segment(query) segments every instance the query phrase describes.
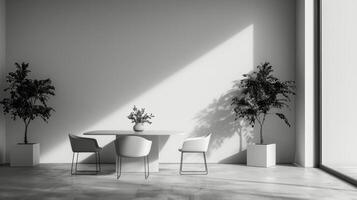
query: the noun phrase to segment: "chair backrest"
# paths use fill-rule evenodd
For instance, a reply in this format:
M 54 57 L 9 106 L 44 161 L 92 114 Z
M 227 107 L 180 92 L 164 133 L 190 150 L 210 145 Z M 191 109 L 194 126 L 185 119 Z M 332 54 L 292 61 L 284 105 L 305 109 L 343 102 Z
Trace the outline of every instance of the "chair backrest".
M 150 153 L 152 142 L 152 141 L 146 139 L 138 136 L 123 136 L 121 137 L 116 139 L 115 142 L 115 146 L 116 152 L 118 156 L 131 157 L 142 157 L 146 156 Z
M 96 140 L 92 138 L 88 138 L 76 136 L 71 134 L 69 134 L 69 137 L 73 153 L 74 152 L 94 152 L 99 148 L 98 144 Z
M 207 152 L 210 140 L 212 133 L 210 133 L 205 136 L 192 138 L 189 138 L 185 140 L 182 146 L 182 150 L 185 151 L 194 151 L 203 152 Z
M 208 149 L 208 148 L 212 134 L 213 133 L 209 133 L 204 137 L 205 145 L 205 151 L 209 150 Z

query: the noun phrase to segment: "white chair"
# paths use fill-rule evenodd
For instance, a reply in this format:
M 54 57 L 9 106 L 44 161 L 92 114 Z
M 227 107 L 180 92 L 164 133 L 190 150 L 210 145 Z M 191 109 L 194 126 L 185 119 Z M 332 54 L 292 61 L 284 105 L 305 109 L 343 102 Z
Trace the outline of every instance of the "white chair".
M 97 173 L 101 171 L 100 160 L 100 152 L 103 148 L 99 147 L 96 139 L 90 138 L 81 137 L 70 134 L 69 135 L 70 143 L 72 148 L 73 154 L 72 158 L 71 171 L 71 175 L 77 174 L 77 172 L 93 172 Z M 94 171 L 81 171 L 77 170 L 78 161 L 78 157 L 79 153 L 95 153 L 96 163 L 96 170 Z M 77 155 L 74 172 L 73 173 L 73 168 L 75 153 L 77 153 Z M 98 166 L 99 164 L 99 168 L 98 170 Z
M 195 174 L 202 172 L 204 173 L 201 175 L 207 175 L 208 173 L 208 171 L 206 159 L 206 154 L 210 140 L 212 134 L 211 133 L 207 135 L 202 137 L 189 138 L 184 141 L 181 149 L 178 150 L 181 152 L 180 172 L 180 175 L 185 175 L 194 173 Z M 183 166 L 183 154 L 186 153 L 201 153 L 203 154 L 205 169 L 205 171 L 184 171 L 182 170 Z
M 118 180 L 121 175 L 121 164 L 122 166 L 121 157 L 135 158 L 138 157 L 144 157 L 144 170 L 145 178 L 146 180 L 149 176 L 149 160 L 148 156 L 150 152 L 152 143 L 152 141 L 146 139 L 138 136 L 125 136 L 118 138 L 115 140 L 115 144 L 116 154 L 117 155 L 116 160 L 117 166 L 116 164 L 117 178 Z

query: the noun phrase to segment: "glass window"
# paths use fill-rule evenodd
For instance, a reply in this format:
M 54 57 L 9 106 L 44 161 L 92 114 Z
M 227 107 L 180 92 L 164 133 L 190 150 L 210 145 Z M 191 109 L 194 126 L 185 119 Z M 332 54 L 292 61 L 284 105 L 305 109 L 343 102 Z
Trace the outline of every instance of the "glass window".
M 357 0 L 323 0 L 320 7 L 321 17 L 321 109 L 321 164 L 329 168 L 353 179 L 357 180 L 357 20 Z

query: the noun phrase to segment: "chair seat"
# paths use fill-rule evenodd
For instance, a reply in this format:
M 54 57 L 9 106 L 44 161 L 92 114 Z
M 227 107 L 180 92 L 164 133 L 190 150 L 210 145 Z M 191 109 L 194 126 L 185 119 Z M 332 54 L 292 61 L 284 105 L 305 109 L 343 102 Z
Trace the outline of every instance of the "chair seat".
M 103 148 L 101 147 L 97 147 L 95 151 L 95 152 L 99 152 L 103 150 Z
M 202 153 L 206 151 L 192 151 L 188 150 L 178 149 L 178 151 L 183 152 L 197 153 Z
M 76 152 L 81 153 L 93 153 L 102 151 L 103 148 L 102 147 L 98 147 L 94 149 L 89 151 L 90 150 L 86 150 L 80 151 L 82 150 L 74 151 L 72 152 L 78 153 Z

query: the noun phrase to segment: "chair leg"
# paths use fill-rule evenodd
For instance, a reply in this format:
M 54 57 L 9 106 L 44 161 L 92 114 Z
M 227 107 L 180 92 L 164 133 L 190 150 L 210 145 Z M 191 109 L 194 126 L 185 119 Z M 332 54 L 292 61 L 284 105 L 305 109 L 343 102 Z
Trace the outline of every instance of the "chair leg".
M 75 173 L 77 173 L 77 171 L 78 159 L 79 153 L 77 151 L 77 155 L 75 169 Z
M 149 170 L 150 172 L 149 167 L 149 161 L 148 156 L 145 156 L 144 159 L 144 172 L 145 178 L 146 180 L 149 176 L 150 173 Z
M 118 157 L 116 154 L 115 160 L 115 164 L 116 176 L 118 176 Z
M 95 153 L 95 161 L 96 169 L 95 171 L 97 174 L 98 170 L 98 155 L 96 151 Z
M 205 152 L 203 152 L 204 161 L 205 167 L 205 172 L 206 176 L 208 173 L 208 169 L 207 165 L 206 156 Z
M 72 157 L 71 170 L 71 175 L 74 175 L 73 171 L 73 167 L 75 154 L 74 151 Z
M 98 159 L 99 167 L 99 171 L 101 171 L 101 165 L 100 152 L 98 152 Z
M 121 157 L 119 156 L 117 156 L 117 162 L 119 166 L 117 166 L 117 179 L 119 179 L 121 175 Z
M 148 176 L 149 178 L 150 170 L 149 159 L 149 155 L 146 157 L 147 161 L 148 172 Z
M 92 173 L 99 174 L 97 173 L 101 171 L 100 158 L 100 156 L 99 152 L 95 152 L 95 163 L 96 167 L 95 171 L 93 170 L 83 170 L 79 171 L 78 168 L 78 162 L 79 152 L 74 152 L 72 157 L 71 170 L 71 175 L 79 175 L 78 172 L 91 172 L 92 175 Z M 75 166 L 74 165 L 74 161 L 76 155 L 76 159 Z
M 116 176 L 118 180 L 118 175 L 119 171 L 118 167 L 119 163 L 118 159 L 119 159 L 117 155 L 116 158 Z
M 182 171 L 183 159 L 183 152 L 181 152 L 180 168 L 179 173 L 181 175 L 182 175 Z
M 146 175 L 146 157 L 143 157 L 144 161 L 144 172 L 145 180 L 147 178 Z
M 185 152 L 181 152 L 180 170 L 180 175 L 207 175 L 208 173 L 208 169 L 207 165 L 205 152 L 201 152 L 203 153 L 204 162 L 205 170 L 203 171 L 184 171 L 183 168 L 183 153 Z

